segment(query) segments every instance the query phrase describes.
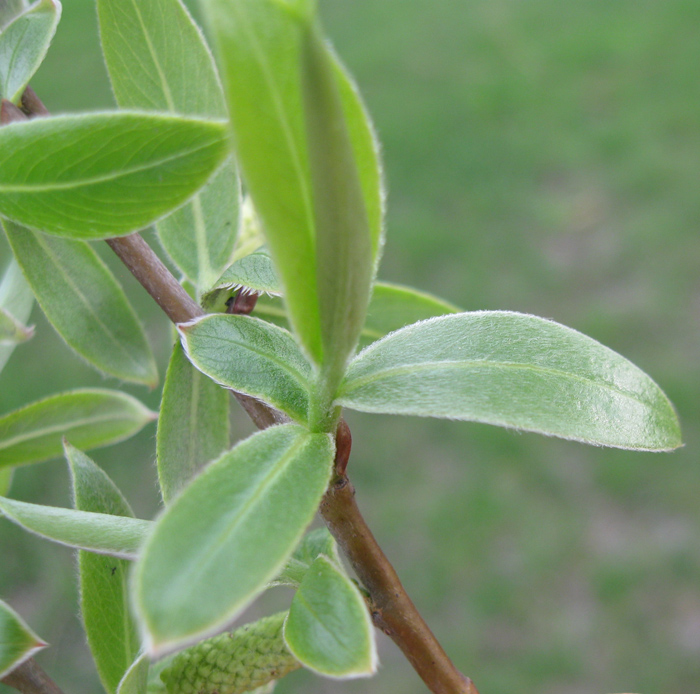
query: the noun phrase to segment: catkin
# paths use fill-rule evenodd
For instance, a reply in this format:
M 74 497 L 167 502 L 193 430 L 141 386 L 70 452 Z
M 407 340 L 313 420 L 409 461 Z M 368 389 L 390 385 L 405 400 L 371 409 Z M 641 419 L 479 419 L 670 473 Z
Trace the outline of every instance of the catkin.
M 244 626 L 234 631 L 208 639 L 178 654 L 160 674 L 169 694 L 238 694 L 256 689 L 301 667 L 299 662 L 290 654 L 283 640 L 282 629 L 287 612 L 281 612 Z

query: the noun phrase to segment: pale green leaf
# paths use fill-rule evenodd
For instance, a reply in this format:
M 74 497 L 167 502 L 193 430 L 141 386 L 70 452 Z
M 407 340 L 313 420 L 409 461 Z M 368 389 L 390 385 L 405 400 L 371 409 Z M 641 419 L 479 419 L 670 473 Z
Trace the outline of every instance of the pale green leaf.
M 245 440 L 206 468 L 175 500 L 160 518 L 144 549 L 136 569 L 134 585 L 135 602 L 152 654 L 162 654 L 216 632 L 232 621 L 266 586 L 279 572 L 313 517 L 329 480 L 334 452 L 331 436 L 323 434 L 311 434 L 301 427 L 292 424 L 272 427 Z
M 37 652 L 48 645 L 36 635 L 7 603 L 0 599 L 0 680 L 6 675 Z
M 291 653 L 306 667 L 324 676 L 342 679 L 371 676 L 376 670 L 378 664 L 373 627 L 367 607 L 357 588 L 341 568 L 328 557 L 321 555 L 312 563 L 293 599 L 284 629 L 285 641 Z
M 141 547 L 153 526 L 153 522 L 133 518 L 40 505 L 0 497 L 0 511 L 10 520 L 21 526 L 28 531 L 59 544 L 113 557 L 132 560 L 137 558 Z
M 34 327 L 28 327 L 23 325 L 16 319 L 5 309 L 0 306 L 0 345 L 15 345 L 26 341 L 32 337 L 34 332 Z
M 137 628 L 129 610 L 129 596 L 127 583 L 129 564 L 127 560 L 80 550 L 78 558 L 80 596 L 80 608 L 88 643 L 102 683 L 109 694 L 116 694 L 119 683 L 140 651 L 140 641 Z M 71 473 L 75 508 L 80 511 L 133 518 L 133 512 L 121 493 L 104 471 L 82 452 L 66 443 L 65 453 Z
M 146 3 L 135 0 L 97 0 L 103 51 L 117 102 L 121 108 L 135 108 L 204 117 L 225 118 L 226 112 L 223 94 L 211 55 L 202 35 L 180 0 L 150 0 Z M 158 223 L 157 230 L 164 249 L 184 274 L 200 289 L 208 288 L 230 261 L 236 234 L 240 192 L 235 167 L 229 162 L 192 201 Z
M 175 344 L 169 365 L 164 386 L 157 432 L 157 462 L 159 483 L 163 500 L 167 505 L 204 465 L 220 455 L 229 446 L 229 393 L 193 367 L 187 359 L 180 344 Z
M 101 238 L 126 234 L 146 226 L 183 204 L 202 186 L 222 163 L 228 152 L 225 123 L 160 114 L 117 112 L 43 118 L 10 124 L 0 129 L 0 214 L 28 227 L 76 239 Z
M 150 661 L 148 655 L 144 653 L 137 658 L 131 665 L 124 675 L 117 688 L 117 694 L 146 694 L 148 690 L 149 679 Z
M 680 430 L 676 414 L 666 396 L 649 377 L 623 357 L 581 333 L 547 320 L 524 314 L 486 311 L 451 315 L 427 320 L 394 332 L 361 352 L 350 366 L 337 402 L 359 411 L 439 417 L 475 421 L 526 430 L 594 444 L 641 450 L 671 450 L 681 445 Z
M 20 14 L 26 10 L 29 5 L 29 0 L 0 0 L 0 32 Z
M 311 566 L 320 554 L 323 554 L 340 564 L 337 545 L 329 531 L 325 527 L 316 529 L 308 533 L 294 552 L 279 575 L 271 582 L 271 586 L 279 586 L 284 585 L 298 587 Z
M 214 314 L 178 326 L 184 347 L 190 360 L 195 367 L 221 385 L 255 397 L 286 413 L 294 419 L 304 422 L 308 414 L 311 367 L 290 334 L 286 331 L 261 320 L 247 316 Z
M 157 416 L 136 399 L 124 393 L 100 389 L 82 389 L 51 396 L 0 417 L 0 466 L 38 462 L 62 455 L 62 437 L 66 437 L 78 447 L 88 449 L 109 445 L 123 440 L 135 434 Z
M 4 227 L 16 258 L 20 264 L 44 313 L 57 331 L 70 347 L 99 370 L 122 379 L 155 387 L 158 379 L 157 368 L 143 329 L 123 290 L 111 272 L 89 244 L 84 242 L 49 236 L 6 221 Z
M 215 282 L 211 291 L 226 289 L 235 290 L 250 290 L 256 293 L 262 293 L 279 295 L 281 291 L 277 275 L 267 249 L 260 248 L 232 263 Z M 207 294 L 202 298 L 207 301 Z
M 26 325 L 32 310 L 34 299 L 32 292 L 16 261 L 13 256 L 0 282 L 0 307 L 10 313 L 20 323 Z M 1 372 L 15 348 L 15 345 L 0 345 L 0 372 Z
M 172 260 L 199 290 L 209 287 L 231 260 L 236 234 L 237 220 L 239 212 L 240 186 L 233 161 L 228 161 L 205 187 L 187 204 L 159 222 L 156 227 L 161 244 Z
M 62 8 L 59 0 L 37 0 L 14 18 L 10 23 L 0 30 L 0 98 L 7 99 L 14 103 L 18 102 L 26 86 L 44 59 L 59 22 Z
M 293 4 L 264 0 L 206 0 L 202 3 L 219 50 L 238 160 L 284 286 L 291 321 L 310 357 L 319 364 L 325 360 L 333 377 L 351 349 L 362 321 L 373 267 L 381 242 L 381 197 L 376 148 L 359 99 L 347 80 L 339 79 L 339 69 L 313 28 L 312 3 Z M 309 127 L 320 122 L 321 130 Z M 324 196 L 330 190 L 331 200 Z

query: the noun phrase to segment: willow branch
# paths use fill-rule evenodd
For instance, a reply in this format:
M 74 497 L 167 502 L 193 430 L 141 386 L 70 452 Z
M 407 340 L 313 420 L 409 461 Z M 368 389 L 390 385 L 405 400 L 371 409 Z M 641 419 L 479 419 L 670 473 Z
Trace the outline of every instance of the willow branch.
M 6 675 L 0 682 L 17 690 L 23 694 L 64 694 L 61 690 L 36 662 L 32 657 Z
M 320 511 L 329 529 L 348 558 L 358 577 L 370 594 L 370 606 L 373 622 L 397 644 L 433 694 L 479 694 L 471 680 L 460 673 L 446 654 L 407 594 L 394 569 L 369 529 L 355 501 L 355 491 L 346 474 L 351 445 L 350 429 L 342 419 L 336 434 L 335 478 L 322 500 Z M 135 234 L 106 241 L 141 284 L 174 323 L 188 322 L 204 314 L 203 310 L 196 304 L 140 235 Z M 231 391 L 260 430 L 287 420 L 286 416 L 261 402 L 243 394 Z M 33 115 L 45 115 L 44 111 L 36 110 L 41 103 L 33 93 L 21 103 Z M 231 312 L 248 313 L 255 304 L 242 300 L 231 305 Z

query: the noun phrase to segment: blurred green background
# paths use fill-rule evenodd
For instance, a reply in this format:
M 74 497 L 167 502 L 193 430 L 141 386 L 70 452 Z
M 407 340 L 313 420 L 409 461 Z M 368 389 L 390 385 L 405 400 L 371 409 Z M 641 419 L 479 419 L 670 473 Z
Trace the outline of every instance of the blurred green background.
M 474 678 L 482 694 L 604 694 L 621 691 L 648 694 L 689 694 L 700 680 L 700 466 L 698 462 L 700 365 L 700 81 L 699 0 L 527 0 L 321 0 L 327 31 L 362 88 L 382 142 L 388 185 L 388 239 L 380 276 L 436 293 L 466 309 L 510 309 L 542 315 L 574 327 L 627 356 L 657 380 L 679 409 L 686 447 L 672 454 L 627 453 L 465 423 L 349 415 L 355 443 L 350 469 L 362 509 L 413 598 L 460 669 Z M 52 646 L 38 658 L 69 694 L 101 691 L 79 627 L 73 553 L 30 536 L 3 520 L 0 524 L 0 592 Z M 113 103 L 100 55 L 92 0 L 64 0 L 64 17 L 47 62 L 32 84 L 54 113 L 108 107 Z M 106 381 L 73 356 L 35 309 L 36 338 L 16 352 L 0 378 L 0 413 L 73 385 L 122 385 Z M 94 455 L 126 493 L 140 517 L 150 517 L 158 508 L 154 467 L 154 426 L 135 439 Z M 297 672 L 279 685 L 279 693 L 418 693 L 426 690 L 391 642 L 381 637 L 381 670 L 376 680 L 337 683 Z M 12 496 L 56 505 L 69 503 L 64 463 L 56 461 L 19 470 Z M 148 326 L 163 371 L 171 344 L 167 323 L 131 278 L 110 260 Z M 154 407 L 160 394 L 123 386 Z M 235 422 L 241 434 L 251 430 L 239 411 Z

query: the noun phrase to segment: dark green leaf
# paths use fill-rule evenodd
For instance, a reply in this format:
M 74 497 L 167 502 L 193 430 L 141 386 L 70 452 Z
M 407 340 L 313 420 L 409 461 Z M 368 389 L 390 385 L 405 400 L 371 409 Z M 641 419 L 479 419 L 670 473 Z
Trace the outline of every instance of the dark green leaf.
M 126 234 L 147 226 L 187 201 L 208 179 L 222 163 L 228 153 L 225 123 L 159 114 L 117 112 L 42 118 L 11 124 L 0 129 L 0 214 L 28 227 L 76 239 L 101 238 Z
M 258 398 L 302 422 L 306 420 L 309 403 L 309 381 L 311 374 L 311 367 L 288 332 L 264 321 L 246 316 L 214 314 L 178 326 L 188 357 L 194 366 L 221 385 Z
M 40 639 L 12 609 L 4 601 L 0 600 L 0 680 L 23 662 L 48 645 Z
M 44 461 L 62 454 L 62 437 L 67 437 L 76 445 L 86 449 L 109 445 L 133 436 L 157 416 L 132 397 L 121 392 L 98 389 L 82 389 L 51 396 L 0 417 L 0 467 Z
M 663 392 L 646 374 L 618 354 L 579 332 L 544 319 L 518 313 L 485 311 L 439 317 L 404 328 L 371 345 L 353 361 L 339 395 L 339 403 L 357 410 L 468 420 L 527 430 L 594 444 L 641 450 L 671 450 L 681 445 L 680 430 L 676 414 Z
M 156 365 L 141 324 L 117 280 L 91 247 L 85 242 L 48 236 L 6 221 L 4 226 L 13 251 L 45 314 L 56 330 L 76 352 L 99 370 L 122 379 L 155 387 L 158 377 Z
M 164 502 L 168 504 L 202 466 L 217 457 L 229 446 L 229 393 L 193 367 L 187 359 L 180 344 L 176 344 L 169 365 L 164 386 L 157 432 L 157 459 L 159 483 Z
M 312 519 L 329 480 L 333 457 L 333 444 L 330 435 L 309 433 L 295 424 L 271 427 L 247 439 L 206 468 L 175 500 L 160 517 L 137 565 L 134 587 L 135 601 L 152 654 L 162 654 L 216 632 L 232 621 L 266 586 L 279 572 Z
M 119 684 L 140 650 L 140 641 L 136 625 L 130 614 L 127 584 L 129 561 L 80 550 L 78 560 L 80 588 L 80 607 L 88 643 L 102 683 L 109 694 L 115 694 Z M 102 469 L 83 453 L 66 443 L 65 453 L 71 472 L 75 508 L 81 511 L 133 518 L 133 512 L 118 489 Z

